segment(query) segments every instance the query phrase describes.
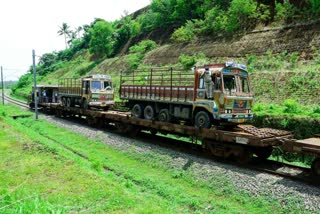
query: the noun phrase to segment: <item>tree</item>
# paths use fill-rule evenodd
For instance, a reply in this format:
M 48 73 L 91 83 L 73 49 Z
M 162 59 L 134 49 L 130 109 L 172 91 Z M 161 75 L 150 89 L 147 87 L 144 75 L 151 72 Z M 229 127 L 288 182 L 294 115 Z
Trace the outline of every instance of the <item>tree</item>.
M 75 30 L 75 32 L 77 36 L 78 39 L 81 38 L 81 34 L 80 34 L 83 29 L 83 27 L 82 26 L 78 26 Z
M 113 44 L 114 42 L 112 38 L 112 35 L 114 31 L 111 24 L 105 21 L 100 20 L 102 21 L 97 21 L 93 26 L 93 27 L 89 29 L 90 39 L 89 45 L 89 49 L 92 54 L 94 54 L 99 57 L 109 56 L 112 54 L 113 48 Z
M 64 35 L 65 40 L 66 50 L 68 47 L 67 40 L 67 36 L 69 36 L 70 32 L 69 28 L 70 28 L 67 23 L 63 23 L 58 32 L 57 32 L 60 36 L 63 35 Z

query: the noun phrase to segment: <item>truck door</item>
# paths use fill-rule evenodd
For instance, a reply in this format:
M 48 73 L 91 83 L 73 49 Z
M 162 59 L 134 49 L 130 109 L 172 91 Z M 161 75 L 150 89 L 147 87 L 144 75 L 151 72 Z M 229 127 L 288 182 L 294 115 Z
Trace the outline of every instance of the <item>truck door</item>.
M 90 82 L 88 81 L 83 81 L 82 83 L 83 85 L 82 84 L 83 92 L 84 95 L 88 95 L 90 90 L 89 91 L 90 87 Z
M 199 77 L 197 92 L 197 98 L 200 99 L 204 99 L 205 97 L 205 93 L 206 89 L 205 91 L 204 79 L 203 77 Z

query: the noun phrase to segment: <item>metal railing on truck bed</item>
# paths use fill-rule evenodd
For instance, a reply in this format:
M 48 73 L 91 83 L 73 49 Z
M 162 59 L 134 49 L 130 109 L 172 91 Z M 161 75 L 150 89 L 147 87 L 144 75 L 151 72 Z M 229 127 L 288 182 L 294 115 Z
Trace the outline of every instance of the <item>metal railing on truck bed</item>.
M 82 95 L 81 80 L 76 78 L 64 78 L 59 80 L 59 92 L 60 96 L 62 94 L 75 95 L 80 96 Z
M 168 101 L 182 101 L 180 102 L 193 101 L 194 99 L 194 71 L 187 71 L 182 69 L 164 68 L 153 68 L 149 70 L 137 70 L 129 72 L 121 72 L 120 83 L 120 98 L 125 99 L 151 100 Z

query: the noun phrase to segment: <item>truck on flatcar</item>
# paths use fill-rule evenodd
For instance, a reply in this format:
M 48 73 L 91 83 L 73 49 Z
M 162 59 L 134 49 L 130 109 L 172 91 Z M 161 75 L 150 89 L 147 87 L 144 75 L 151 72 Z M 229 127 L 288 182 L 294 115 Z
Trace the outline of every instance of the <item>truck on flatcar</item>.
M 88 109 L 92 107 L 95 108 L 107 110 L 110 106 L 114 105 L 114 92 L 112 83 L 111 76 L 97 74 L 99 75 L 91 75 L 80 79 L 72 78 L 65 78 L 59 80 L 59 92 L 58 96 L 61 101 L 62 105 L 68 107 L 73 107 L 77 105 L 85 109 Z
M 122 72 L 120 78 L 120 98 L 127 100 L 127 104 L 130 109 L 134 117 L 167 122 L 184 121 L 189 122 L 198 127 L 209 128 L 213 125 L 235 125 L 244 123 L 253 117 L 251 110 L 254 97 L 250 85 L 249 77 L 246 66 L 232 62 L 228 62 L 224 64 L 211 64 L 204 66 L 195 67 L 192 71 L 186 71 L 182 69 L 164 68 L 152 68 L 148 70 L 138 70 L 130 72 Z M 210 77 L 210 82 L 208 85 L 208 72 Z M 211 86 L 208 91 L 209 84 Z
M 34 108 L 35 104 L 35 95 L 36 93 L 37 103 L 39 107 L 41 107 L 46 106 L 48 103 L 53 104 L 57 104 L 59 103 L 58 96 L 59 89 L 58 85 L 40 85 L 42 84 L 38 85 L 37 86 L 35 91 L 33 86 L 32 88 L 32 92 L 30 96 L 28 98 L 28 106 L 29 104 L 30 108 Z

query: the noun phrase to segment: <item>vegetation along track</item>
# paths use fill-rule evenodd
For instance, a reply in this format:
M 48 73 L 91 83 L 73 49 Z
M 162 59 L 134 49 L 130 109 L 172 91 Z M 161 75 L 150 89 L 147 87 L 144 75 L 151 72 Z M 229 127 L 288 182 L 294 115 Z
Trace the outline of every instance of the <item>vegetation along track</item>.
M 302 182 L 311 185 L 320 186 L 320 182 L 318 178 L 312 175 L 309 168 L 295 166 L 281 162 L 277 161 L 269 160 L 262 160 L 258 158 L 253 157 L 252 161 L 246 164 L 238 164 L 231 160 L 218 160 L 230 164 L 236 164 L 238 167 L 247 168 L 271 174 L 276 175 L 296 181 Z M 212 156 L 203 151 L 203 149 L 201 145 L 162 136 L 149 134 L 145 132 L 141 132 L 137 137 L 143 141 L 151 144 L 155 143 L 160 146 L 165 147 L 179 151 L 189 154 L 199 156 L 208 159 L 212 159 Z M 67 146 L 62 143 L 50 138 L 49 139 L 82 158 L 87 160 L 88 159 L 86 155 Z M 5 100 L 16 105 L 20 106 L 24 108 L 30 108 L 25 102 L 17 100 L 7 96 L 5 96 Z M 106 171 L 111 169 L 107 166 L 102 166 Z M 77 122 L 82 119 L 78 118 Z M 115 129 L 111 126 L 111 130 Z M 49 138 L 48 136 L 42 135 L 45 137 Z

